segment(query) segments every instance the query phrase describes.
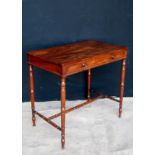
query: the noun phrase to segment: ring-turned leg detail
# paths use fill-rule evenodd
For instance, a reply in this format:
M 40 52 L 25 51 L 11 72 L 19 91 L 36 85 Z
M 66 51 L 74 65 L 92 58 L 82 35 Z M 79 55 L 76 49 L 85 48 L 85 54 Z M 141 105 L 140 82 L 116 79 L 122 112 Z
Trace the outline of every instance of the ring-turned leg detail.
M 126 59 L 124 59 L 123 61 L 122 59 L 122 64 L 121 75 L 120 88 L 120 98 L 119 111 L 119 117 L 121 117 L 122 113 L 122 106 L 123 102 L 124 90 L 124 84 L 125 78 L 126 64 Z
M 87 73 L 87 95 L 88 101 L 90 99 L 90 95 L 91 83 L 91 70 L 89 69 Z
M 35 115 L 35 104 L 34 89 L 34 83 L 33 74 L 33 70 L 32 65 L 29 65 L 29 73 L 30 87 L 30 96 L 31 102 L 32 116 L 32 125 L 35 126 L 36 125 L 36 121 L 35 123 L 36 120 Z
M 66 95 L 66 82 L 65 78 L 62 77 L 61 80 L 61 93 L 60 91 L 61 95 L 61 141 L 62 149 L 64 149 L 65 143 L 65 109 Z

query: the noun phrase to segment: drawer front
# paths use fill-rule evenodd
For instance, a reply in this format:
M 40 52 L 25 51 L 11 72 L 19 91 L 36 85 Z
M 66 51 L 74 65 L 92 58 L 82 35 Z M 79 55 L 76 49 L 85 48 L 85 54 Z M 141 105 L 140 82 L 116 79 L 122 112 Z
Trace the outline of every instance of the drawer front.
M 127 53 L 125 52 L 121 52 L 117 54 L 113 53 L 106 55 L 102 56 L 98 56 L 84 60 L 83 60 L 79 62 L 73 63 L 71 64 L 66 66 L 64 72 L 67 75 L 69 75 L 83 71 L 93 68 L 104 65 L 105 64 L 111 63 L 117 61 L 118 61 L 127 57 Z
M 91 63 L 89 62 L 84 61 L 86 62 L 82 62 L 74 64 L 73 64 L 69 66 L 65 69 L 65 74 L 69 75 L 83 71 L 88 70 L 90 67 L 91 69 Z

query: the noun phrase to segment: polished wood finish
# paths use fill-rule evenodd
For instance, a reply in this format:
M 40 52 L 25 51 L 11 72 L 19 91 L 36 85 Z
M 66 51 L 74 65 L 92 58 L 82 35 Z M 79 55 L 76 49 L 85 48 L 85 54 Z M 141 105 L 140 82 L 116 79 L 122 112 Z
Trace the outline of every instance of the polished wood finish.
M 91 72 L 90 68 L 87 72 L 87 95 L 88 101 L 90 99 L 90 95 L 91 83 Z
M 36 122 L 35 113 L 35 104 L 34 89 L 34 83 L 33 74 L 33 70 L 32 65 L 29 65 L 29 74 L 30 88 L 30 96 L 31 102 L 32 116 L 32 125 L 35 126 L 36 125 L 35 120 Z
M 61 129 L 58 125 L 51 121 L 46 117 L 40 113 L 36 111 L 35 112 L 36 114 L 47 122 L 54 127 L 61 131 Z
M 29 65 L 30 88 L 30 92 L 32 112 L 32 122 L 35 126 L 35 114 L 39 116 L 47 122 L 57 129 L 61 131 L 61 144 L 63 150 L 65 146 L 65 115 L 70 112 L 91 103 L 97 99 L 102 98 L 107 98 L 117 102 L 119 102 L 119 117 L 121 117 L 124 91 L 125 69 L 126 60 L 127 56 L 127 48 L 123 46 L 114 45 L 95 41 L 85 41 L 81 42 L 75 43 L 72 44 L 54 47 L 46 49 L 38 50 L 31 51 L 27 53 L 27 62 Z M 60 76 L 60 85 L 61 107 L 61 112 L 56 114 L 49 117 L 46 117 L 40 113 L 35 110 L 34 86 L 32 65 L 45 70 L 56 74 Z M 121 78 L 120 91 L 120 100 L 116 99 L 112 96 L 102 95 L 95 92 L 97 96 L 95 99 L 90 96 L 91 82 L 91 69 L 96 67 L 115 62 L 122 60 Z M 66 110 L 66 78 L 70 75 L 81 72 L 83 71 L 87 71 L 87 100 L 84 102 L 74 107 L 72 107 Z M 61 128 L 55 123 L 51 121 L 51 120 L 60 116 L 61 118 Z
M 120 100 L 117 99 L 111 96 L 109 96 L 105 95 L 105 98 L 107 98 L 120 103 Z
M 99 66 L 117 61 L 127 57 L 127 48 L 123 46 L 113 45 L 105 43 L 94 41 L 84 41 L 82 42 L 74 43 L 72 44 L 55 47 L 46 49 L 31 51 L 27 53 L 28 63 L 48 71 L 64 77 L 71 75 L 75 73 L 82 72 L 82 71 L 91 69 Z
M 64 77 L 62 77 L 61 80 L 61 93 L 60 91 L 61 95 L 61 139 L 62 149 L 64 149 L 65 141 L 65 109 L 66 95 L 66 81 Z
M 120 98 L 119 111 L 119 117 L 121 117 L 122 111 L 123 98 L 124 94 L 124 84 L 125 78 L 126 64 L 126 59 L 124 59 L 123 61 L 122 59 L 122 64 L 121 75 L 120 88 Z
M 88 100 L 76 106 L 70 108 L 64 111 L 64 113 L 68 113 L 72 111 L 80 108 L 93 102 L 100 98 L 104 98 L 103 95 L 100 95 L 92 99 L 88 99 Z M 54 115 L 47 118 L 50 120 L 58 117 L 61 116 L 62 113 L 58 113 Z

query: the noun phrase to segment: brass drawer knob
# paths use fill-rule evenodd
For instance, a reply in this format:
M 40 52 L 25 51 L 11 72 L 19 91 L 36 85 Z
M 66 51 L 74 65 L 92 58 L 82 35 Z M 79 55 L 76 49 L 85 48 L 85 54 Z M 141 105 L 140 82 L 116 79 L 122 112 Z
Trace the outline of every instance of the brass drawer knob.
M 116 57 L 113 56 L 110 58 L 114 59 Z
M 85 68 L 86 66 L 86 64 L 82 64 L 82 67 Z

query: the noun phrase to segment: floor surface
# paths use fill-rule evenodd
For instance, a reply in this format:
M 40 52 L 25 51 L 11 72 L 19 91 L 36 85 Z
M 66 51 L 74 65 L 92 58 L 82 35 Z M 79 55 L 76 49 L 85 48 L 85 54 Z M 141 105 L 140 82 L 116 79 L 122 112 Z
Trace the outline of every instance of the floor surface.
M 66 141 L 65 150 L 61 150 L 60 139 L 60 131 L 54 128 L 46 122 L 37 116 L 36 127 L 32 127 L 31 122 L 31 112 L 30 103 L 23 103 L 22 108 L 23 106 L 23 155 L 132 155 L 132 126 L 133 128 L 132 121 L 133 117 L 132 108 L 132 98 L 124 98 L 123 112 L 122 119 L 118 118 L 118 103 L 107 99 L 101 99 L 96 101 L 89 105 L 87 105 L 70 113 L 66 114 Z M 36 102 L 36 109 L 43 113 L 44 115 L 49 116 L 59 112 L 60 106 L 60 101 L 52 101 L 50 102 Z M 79 100 L 77 101 L 67 101 L 67 108 L 74 106 L 82 102 Z M 60 117 L 53 120 L 60 125 Z

